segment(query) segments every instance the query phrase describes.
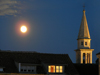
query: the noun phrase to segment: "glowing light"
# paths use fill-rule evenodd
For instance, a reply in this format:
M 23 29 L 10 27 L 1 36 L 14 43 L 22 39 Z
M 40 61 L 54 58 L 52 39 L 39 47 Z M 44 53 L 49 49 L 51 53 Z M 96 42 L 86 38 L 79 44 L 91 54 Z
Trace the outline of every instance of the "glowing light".
M 15 25 L 15 30 L 14 28 L 16 35 L 17 33 L 18 37 L 25 37 L 29 35 L 30 35 L 30 29 L 31 31 L 30 24 L 28 21 L 24 20 L 20 20 L 16 22 Z M 21 28 L 23 26 L 25 26 L 26 27 L 24 31 L 24 27 L 23 27 L 21 31 Z M 33 29 L 34 29 L 34 28 L 33 27 Z M 26 31 L 26 32 L 25 33 L 25 31 Z
M 20 31 L 21 29 L 21 32 L 25 33 L 27 31 L 27 27 L 25 26 L 21 26 Z

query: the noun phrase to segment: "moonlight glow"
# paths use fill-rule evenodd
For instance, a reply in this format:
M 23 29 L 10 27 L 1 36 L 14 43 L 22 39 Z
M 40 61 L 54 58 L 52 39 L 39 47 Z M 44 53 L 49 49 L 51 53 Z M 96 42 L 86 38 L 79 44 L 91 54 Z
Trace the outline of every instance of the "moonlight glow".
M 25 26 L 21 26 L 20 31 L 21 29 L 21 32 L 25 33 L 27 31 L 27 27 Z

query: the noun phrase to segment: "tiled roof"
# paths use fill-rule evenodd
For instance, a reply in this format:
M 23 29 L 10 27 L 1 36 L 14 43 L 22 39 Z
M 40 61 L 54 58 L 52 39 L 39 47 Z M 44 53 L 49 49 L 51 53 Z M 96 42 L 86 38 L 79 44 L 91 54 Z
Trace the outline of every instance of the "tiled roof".
M 98 75 L 98 64 L 74 64 L 75 68 L 76 68 L 80 75 Z
M 39 64 L 37 67 L 37 73 L 44 74 L 45 74 L 45 73 L 42 63 L 49 65 L 64 65 L 65 66 L 66 65 L 65 69 L 65 73 L 67 74 L 71 73 L 74 74 L 78 74 L 78 73 L 73 65 L 73 64 L 71 60 L 68 55 L 69 54 L 51 54 L 43 53 L 29 52 L 20 52 L 8 51 L 10 52 L 4 51 L 0 51 L 0 67 L 5 67 L 4 70 L 4 72 L 9 73 L 18 73 L 18 71 L 17 67 L 16 67 L 14 62 L 22 63 L 35 64 Z M 40 65 L 42 66 L 39 66 Z
M 68 75 L 80 75 L 76 68 L 74 66 L 70 58 L 66 59 L 68 60 L 68 65 L 65 66 L 65 73 Z
M 40 58 L 43 63 L 48 64 L 52 64 L 50 65 L 55 64 L 68 64 L 68 60 L 69 62 L 68 57 L 69 57 L 68 54 L 40 54 L 41 57 Z
M 45 70 L 44 70 L 43 66 L 37 66 L 36 71 L 38 74 L 46 74 Z

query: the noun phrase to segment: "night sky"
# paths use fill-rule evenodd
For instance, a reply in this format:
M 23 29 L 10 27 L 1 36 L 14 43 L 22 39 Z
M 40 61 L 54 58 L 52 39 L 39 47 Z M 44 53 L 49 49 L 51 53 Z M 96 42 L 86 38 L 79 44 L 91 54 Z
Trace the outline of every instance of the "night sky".
M 76 54 L 74 50 L 77 49 L 77 39 L 80 26 L 83 13 L 83 5 L 85 4 L 86 15 L 89 29 L 91 38 L 91 48 L 94 49 L 93 54 L 93 63 L 95 63 L 96 58 L 97 60 L 96 53 L 100 52 L 100 10 L 100 0 L 0 0 L 0 49 L 2 50 L 21 51 L 34 51 L 42 53 L 49 53 L 64 54 L 68 54 L 73 62 L 75 63 L 76 61 Z M 22 25 L 26 25 L 28 28 L 28 32 L 23 34 L 23 33 L 20 32 L 20 26 Z

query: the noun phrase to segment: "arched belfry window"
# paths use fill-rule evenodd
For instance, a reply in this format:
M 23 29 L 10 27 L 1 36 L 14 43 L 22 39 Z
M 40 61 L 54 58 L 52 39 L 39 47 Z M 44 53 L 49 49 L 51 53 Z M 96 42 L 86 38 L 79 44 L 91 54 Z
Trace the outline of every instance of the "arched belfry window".
M 83 64 L 85 64 L 85 53 L 83 53 Z

